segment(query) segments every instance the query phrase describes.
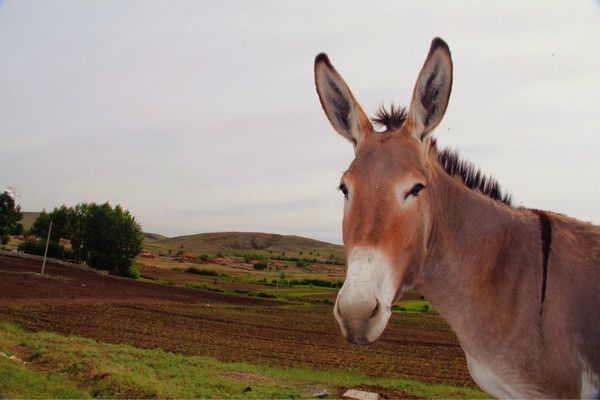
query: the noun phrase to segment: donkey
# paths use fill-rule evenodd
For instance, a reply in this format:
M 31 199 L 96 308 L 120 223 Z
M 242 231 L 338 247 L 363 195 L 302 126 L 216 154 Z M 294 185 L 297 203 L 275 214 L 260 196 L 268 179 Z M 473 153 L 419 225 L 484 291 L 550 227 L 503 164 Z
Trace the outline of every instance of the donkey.
M 445 113 L 451 92 L 453 67 L 449 48 L 441 38 L 435 38 L 416 82 L 408 112 L 402 108 L 380 109 L 373 121 L 386 127 L 384 132 L 377 132 L 343 79 L 323 52 L 315 58 L 315 82 L 321 105 L 333 128 L 354 145 L 355 157 L 338 186 L 344 196 L 343 236 L 348 266 L 346 278 L 335 303 L 334 313 L 345 339 L 354 344 L 371 344 L 382 334 L 391 315 L 392 304 L 409 288 L 417 289 L 452 327 L 464 351 L 471 376 L 482 389 L 496 397 L 536 398 L 561 397 L 599 397 L 600 388 L 600 228 L 557 213 L 510 206 L 510 197 L 502 193 L 497 183 L 451 152 L 438 150 L 431 135 Z

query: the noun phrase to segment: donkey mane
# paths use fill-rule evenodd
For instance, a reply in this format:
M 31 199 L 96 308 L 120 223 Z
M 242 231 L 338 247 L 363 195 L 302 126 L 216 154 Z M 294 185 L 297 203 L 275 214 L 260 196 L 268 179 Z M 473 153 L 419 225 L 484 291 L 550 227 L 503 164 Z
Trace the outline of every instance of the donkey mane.
M 496 179 L 485 174 L 472 163 L 466 160 L 461 159 L 457 151 L 446 148 L 447 149 L 438 150 L 435 140 L 432 140 L 432 149 L 436 154 L 438 160 L 445 171 L 448 175 L 459 177 L 466 187 L 477 190 L 494 200 L 498 201 L 512 207 L 512 201 L 510 193 L 504 193 Z
M 512 201 L 510 193 L 504 193 L 496 179 L 485 174 L 472 163 L 466 160 L 461 159 L 456 150 L 446 149 L 439 150 L 435 139 L 432 141 L 431 148 L 437 157 L 438 161 L 448 175 L 455 177 L 459 177 L 465 186 L 471 189 L 479 191 L 494 200 L 498 201 L 512 207 Z M 399 129 L 402 127 L 407 118 L 407 114 L 406 107 L 391 104 L 389 110 L 383 105 L 377 110 L 375 115 L 371 120 L 376 124 L 385 127 L 387 131 Z

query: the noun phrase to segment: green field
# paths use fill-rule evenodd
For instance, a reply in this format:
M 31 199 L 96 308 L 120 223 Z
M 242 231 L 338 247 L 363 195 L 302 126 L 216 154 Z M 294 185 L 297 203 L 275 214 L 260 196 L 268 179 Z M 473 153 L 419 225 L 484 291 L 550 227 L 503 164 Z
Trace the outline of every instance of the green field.
M 193 398 L 311 398 L 313 393 L 326 389 L 331 397 L 338 397 L 340 391 L 351 387 L 384 388 L 389 393 L 430 398 L 483 398 L 482 393 L 473 389 L 386 378 L 371 378 L 362 374 L 331 371 L 319 371 L 303 368 L 287 369 L 255 364 L 222 362 L 210 357 L 186 356 L 161 350 L 145 350 L 126 345 L 107 344 L 90 339 L 45 332 L 28 332 L 11 323 L 0 322 L 0 351 L 6 355 L 15 355 L 26 364 L 0 356 L 0 398 L 7 398 Z

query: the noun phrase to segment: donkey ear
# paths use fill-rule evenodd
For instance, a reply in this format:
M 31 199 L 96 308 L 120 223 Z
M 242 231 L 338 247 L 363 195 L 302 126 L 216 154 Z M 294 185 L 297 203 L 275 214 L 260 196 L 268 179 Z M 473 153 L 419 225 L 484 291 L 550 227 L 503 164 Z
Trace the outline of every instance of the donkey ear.
M 315 82 L 320 101 L 327 117 L 336 131 L 344 137 L 352 142 L 355 146 L 364 140 L 367 135 L 372 132 L 373 128 L 368 118 L 352 94 L 349 88 L 343 79 L 331 64 L 326 54 L 322 53 L 315 58 Z
M 435 38 L 432 42 L 427 58 L 417 80 L 413 93 L 409 114 L 409 118 L 414 128 L 412 134 L 418 139 L 423 141 L 440 122 L 447 108 L 452 86 L 452 71 L 453 69 L 450 51 L 447 44 L 440 38 Z

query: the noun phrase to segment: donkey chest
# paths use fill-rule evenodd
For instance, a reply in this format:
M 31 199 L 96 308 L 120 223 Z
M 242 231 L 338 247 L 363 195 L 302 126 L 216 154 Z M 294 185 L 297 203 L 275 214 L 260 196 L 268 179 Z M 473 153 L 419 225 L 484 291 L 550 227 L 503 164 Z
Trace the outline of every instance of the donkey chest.
M 474 381 L 485 391 L 497 398 L 526 398 L 531 397 L 532 393 L 531 387 L 525 383 L 519 381 L 513 377 L 512 380 L 510 376 L 500 375 L 488 365 L 477 361 L 472 357 L 465 353 L 469 371 Z

